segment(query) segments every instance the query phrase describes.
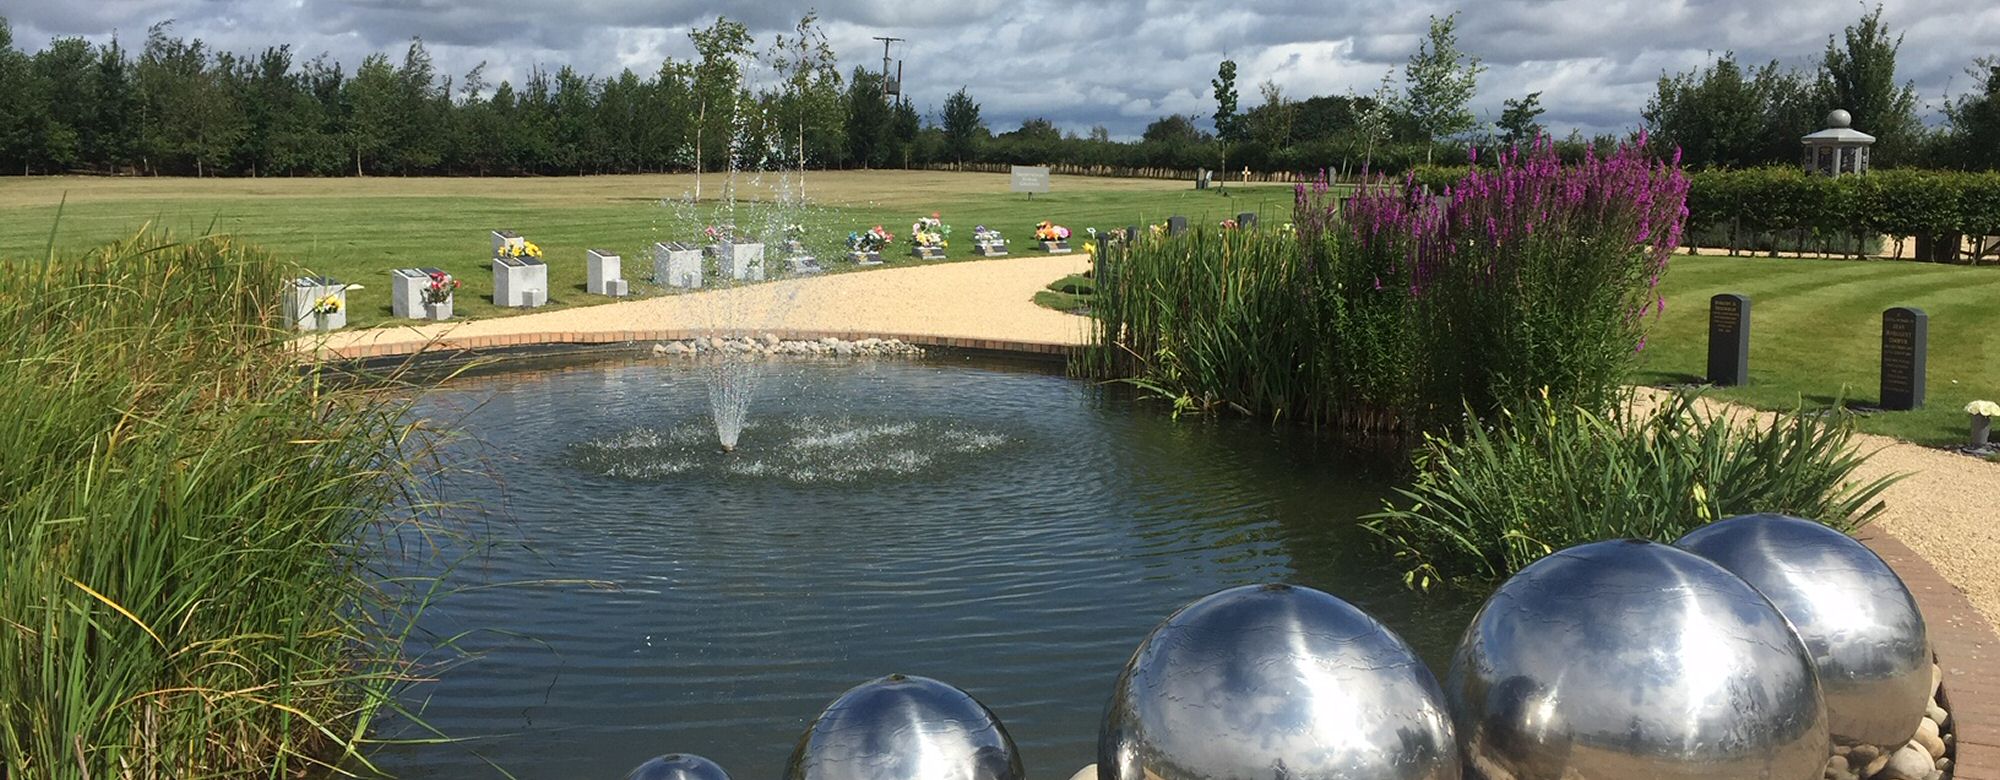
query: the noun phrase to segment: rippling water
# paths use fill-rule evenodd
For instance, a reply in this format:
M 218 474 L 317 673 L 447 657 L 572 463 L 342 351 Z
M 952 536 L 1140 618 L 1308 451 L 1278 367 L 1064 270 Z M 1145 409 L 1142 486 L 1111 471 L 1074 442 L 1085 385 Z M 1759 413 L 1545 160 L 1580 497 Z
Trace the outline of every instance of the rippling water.
M 1354 524 L 1387 490 L 1367 469 L 1320 448 L 1306 434 L 1246 421 L 1172 421 L 1160 410 L 1055 374 L 942 357 L 924 362 L 775 362 L 767 368 L 736 453 L 719 453 L 698 374 L 673 360 L 601 364 L 460 381 L 428 401 L 427 413 L 471 432 L 487 475 L 450 478 L 448 497 L 480 505 L 474 542 L 442 550 L 423 570 L 454 564 L 446 583 L 459 590 L 431 610 L 408 650 L 430 662 L 453 661 L 405 699 L 458 745 L 391 747 L 374 756 L 383 769 L 408 778 L 615 778 L 653 754 L 691 751 L 717 760 L 737 778 L 776 777 L 809 718 L 851 685 L 893 672 L 932 676 L 965 688 L 1001 717 L 1021 748 L 1031 777 L 1061 779 L 1093 760 L 1097 720 L 1118 670 L 1151 627 L 1183 603 L 1227 586 L 1283 579 L 1320 588 L 1353 601 L 1393 626 L 1440 670 L 1472 605 L 1411 596 Z M 377 731 L 384 738 L 426 736 L 393 721 Z

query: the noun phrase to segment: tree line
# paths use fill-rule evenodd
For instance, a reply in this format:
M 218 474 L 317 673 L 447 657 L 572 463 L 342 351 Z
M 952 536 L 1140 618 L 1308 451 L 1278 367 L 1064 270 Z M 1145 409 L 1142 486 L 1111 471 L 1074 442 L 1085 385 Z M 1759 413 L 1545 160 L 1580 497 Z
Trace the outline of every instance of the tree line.
M 541 175 L 716 170 L 731 164 L 761 168 L 907 167 L 966 162 L 1267 171 L 1400 170 L 1426 164 L 1462 164 L 1468 147 L 1517 143 L 1543 134 L 1541 92 L 1507 99 L 1496 122 L 1481 122 L 1469 108 L 1484 66 L 1456 40 L 1456 15 L 1433 19 L 1416 52 L 1369 92 L 1293 98 L 1268 79 L 1256 87 L 1256 105 L 1242 107 L 1233 60 L 1217 67 L 1214 114 L 1161 116 L 1135 141 L 1114 141 L 1101 125 L 1079 136 L 1038 117 L 996 133 L 963 87 L 928 116 L 903 96 L 884 95 L 883 74 L 860 66 L 843 73 L 815 15 L 760 47 L 741 23 L 723 17 L 689 33 L 695 57 L 665 60 L 651 73 L 583 74 L 568 67 L 532 70 L 520 84 L 488 81 L 484 62 L 456 79 L 438 72 L 421 40 L 413 40 L 399 59 L 373 53 L 350 71 L 325 55 L 303 58 L 286 45 L 235 54 L 175 34 L 170 22 L 153 26 L 139 49 L 65 36 L 31 55 L 15 47 L 7 21 L 0 17 L 0 130 L 0 173 L 74 172 L 252 176 L 323 175 Z M 1858 129 L 1877 135 L 1876 165 L 2000 168 L 2000 57 L 1976 61 L 1973 88 L 1941 105 L 1946 124 L 1931 129 L 1918 120 L 1914 86 L 1895 81 L 1895 58 L 1901 41 L 1883 25 L 1879 6 L 1835 38 L 1813 68 L 1745 67 L 1730 53 L 1695 71 L 1662 76 L 1640 119 L 1662 151 L 1678 147 L 1693 168 L 1797 164 L 1798 137 L 1817 128 L 1829 108 L 1848 108 Z M 1613 147 L 1619 138 L 1572 134 L 1555 145 L 1568 158 Z

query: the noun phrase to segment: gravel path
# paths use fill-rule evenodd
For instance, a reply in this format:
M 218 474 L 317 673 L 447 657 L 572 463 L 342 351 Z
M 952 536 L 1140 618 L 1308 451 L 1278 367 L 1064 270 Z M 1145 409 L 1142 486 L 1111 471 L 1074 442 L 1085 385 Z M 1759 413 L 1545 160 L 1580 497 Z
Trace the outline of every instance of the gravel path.
M 586 333 L 649 329 L 709 329 L 753 333 L 764 330 L 847 331 L 889 335 L 926 335 L 1070 344 L 1084 343 L 1086 320 L 1033 305 L 1033 294 L 1060 277 L 1088 269 L 1087 255 L 1078 252 L 1068 255 L 1039 255 L 843 273 L 482 320 L 374 328 L 333 334 L 325 346 L 339 348 L 366 344 L 423 343 L 440 336 L 445 339 L 531 333 L 568 332 Z
M 749 333 L 774 329 L 993 339 L 1078 345 L 1086 339 L 1085 319 L 1034 306 L 1031 296 L 1051 281 L 1088 267 L 1085 254 L 1061 256 L 1027 256 L 849 273 L 483 320 L 334 333 L 325 346 L 337 348 L 366 344 L 407 344 L 413 348 L 433 339 L 557 332 L 589 333 L 649 329 L 718 329 Z M 2000 625 L 2000 465 L 1879 436 L 1857 435 L 1857 445 L 1875 453 L 1861 471 L 1863 480 L 1890 473 L 1910 474 L 1884 495 L 1889 507 L 1874 523 L 1925 557 L 1970 600 L 1990 624 Z

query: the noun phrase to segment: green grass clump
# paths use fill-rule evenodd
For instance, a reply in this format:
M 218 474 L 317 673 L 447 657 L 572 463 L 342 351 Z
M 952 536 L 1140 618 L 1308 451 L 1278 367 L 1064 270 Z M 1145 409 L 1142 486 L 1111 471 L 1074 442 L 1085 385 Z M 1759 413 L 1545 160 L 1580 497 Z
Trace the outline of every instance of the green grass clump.
M 1071 274 L 1047 285 L 1046 289 L 1036 292 L 1032 301 L 1039 306 L 1067 313 L 1088 314 L 1095 302 L 1097 287 L 1094 279 L 1084 274 Z
M 1601 414 L 1578 407 L 1561 407 L 1548 399 L 1495 417 L 1490 426 L 1471 425 L 1461 438 L 1429 437 L 1414 457 L 1418 478 L 1364 523 L 1394 551 L 1411 586 L 1427 589 L 1440 583 L 1485 584 L 1500 580 L 1551 552 L 1577 544 L 1613 538 L 1644 538 L 1667 542 L 1714 520 L 1752 512 L 1779 512 L 1813 519 L 1850 532 L 1883 510 L 1879 496 L 1896 478 L 1853 484 L 1854 471 L 1868 456 L 1851 448 L 1851 423 L 1842 415 L 1790 412 L 1765 422 L 1700 412 L 1692 395 L 1681 395 L 1650 411 Z
M 0 328 L 7 357 L 0 367 L 0 543 L 0 778 L 294 777 L 349 759 L 396 678 L 396 632 L 409 616 L 364 576 L 364 557 L 384 518 L 413 499 L 420 440 L 402 418 L 408 400 L 359 390 L 326 393 L 311 373 L 301 371 L 277 312 L 284 268 L 267 253 L 221 237 L 175 242 L 161 234 L 145 233 L 79 255 L 0 265 Z

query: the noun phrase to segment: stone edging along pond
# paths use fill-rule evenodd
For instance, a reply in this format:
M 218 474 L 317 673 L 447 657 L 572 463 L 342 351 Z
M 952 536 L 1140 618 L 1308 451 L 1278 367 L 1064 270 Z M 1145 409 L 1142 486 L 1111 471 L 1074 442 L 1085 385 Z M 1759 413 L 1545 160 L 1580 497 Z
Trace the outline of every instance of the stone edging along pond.
M 1968 780 L 2000 780 L 2000 663 L 1995 632 L 1962 592 L 1945 580 L 1934 566 L 1902 542 L 1889 535 L 1864 529 L 1859 538 L 1901 576 L 1922 610 L 1937 663 L 1939 689 L 1936 701 L 1950 714 L 1942 725 L 1943 759 L 1929 775 L 1905 778 L 1884 768 L 1875 777 L 1891 780 L 1924 780 L 1940 776 Z M 710 342 L 713 331 L 655 329 L 618 331 L 532 333 L 365 344 L 318 351 L 322 359 L 367 365 L 450 363 L 597 352 L 666 355 L 693 353 L 698 340 Z M 717 348 L 774 341 L 791 347 L 767 351 L 796 354 L 908 354 L 929 348 L 1058 363 L 1077 353 L 1078 345 L 929 335 L 775 330 L 729 334 Z M 1829 780 L 1855 780 L 1861 766 L 1836 775 L 1829 766 Z

